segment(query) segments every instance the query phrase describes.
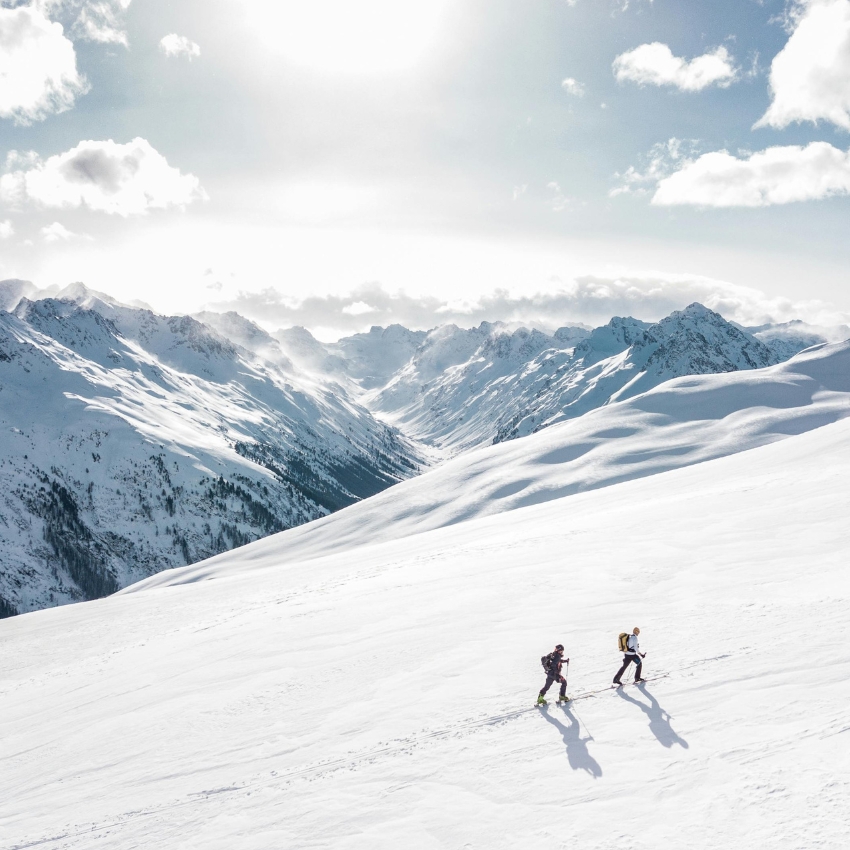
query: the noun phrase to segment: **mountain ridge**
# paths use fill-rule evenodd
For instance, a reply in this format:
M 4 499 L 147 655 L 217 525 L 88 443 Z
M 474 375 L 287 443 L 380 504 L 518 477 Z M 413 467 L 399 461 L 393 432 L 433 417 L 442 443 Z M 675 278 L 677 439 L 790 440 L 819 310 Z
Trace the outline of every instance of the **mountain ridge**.
M 0 312 L 0 484 L 0 595 L 5 613 L 104 595 L 161 569 L 198 560 L 273 532 L 309 521 L 372 494 L 418 471 L 421 460 L 414 445 L 338 390 L 301 380 L 284 359 L 275 363 L 261 359 L 191 317 L 160 317 L 148 311 L 101 303 L 94 310 L 70 300 L 44 299 L 34 302 L 23 297 L 11 312 Z
M 0 281 L 0 389 L 0 616 L 105 594 L 163 570 L 200 561 L 278 531 L 320 519 L 445 460 L 483 446 L 503 444 L 635 397 L 677 376 L 759 369 L 819 336 L 808 325 L 766 326 L 751 334 L 697 303 L 654 324 L 619 316 L 597 329 L 567 324 L 551 334 L 532 328 L 487 321 L 467 330 L 451 324 L 427 331 L 411 331 L 397 324 L 323 344 L 302 327 L 270 332 L 236 313 L 167 317 L 73 284 L 48 297 L 24 280 Z

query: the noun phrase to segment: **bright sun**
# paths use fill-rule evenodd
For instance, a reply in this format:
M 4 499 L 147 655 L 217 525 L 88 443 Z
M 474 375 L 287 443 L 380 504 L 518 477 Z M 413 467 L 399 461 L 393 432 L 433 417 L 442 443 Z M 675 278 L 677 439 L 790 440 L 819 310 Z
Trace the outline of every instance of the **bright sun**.
M 415 65 L 426 53 L 438 34 L 449 0 L 246 0 L 249 14 L 255 29 L 265 42 L 295 64 L 331 73 L 369 73 L 399 70 Z

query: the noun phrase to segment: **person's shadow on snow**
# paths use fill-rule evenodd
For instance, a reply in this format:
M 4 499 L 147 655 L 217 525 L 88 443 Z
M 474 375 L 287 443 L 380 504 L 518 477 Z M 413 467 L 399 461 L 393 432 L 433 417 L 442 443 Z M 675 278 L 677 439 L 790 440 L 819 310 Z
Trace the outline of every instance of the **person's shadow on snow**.
M 649 728 L 662 745 L 669 748 L 676 744 L 686 749 L 689 747 L 687 741 L 677 734 L 673 729 L 670 723 L 670 716 L 659 704 L 653 695 L 649 692 L 644 684 L 638 684 L 638 688 L 643 695 L 649 698 L 650 704 L 648 705 L 628 695 L 623 687 L 617 690 L 617 694 L 623 699 L 639 707 L 649 718 Z
M 548 706 L 543 706 L 540 712 L 546 721 L 556 727 L 560 732 L 565 743 L 568 760 L 572 770 L 584 770 L 596 779 L 602 775 L 601 767 L 588 751 L 587 742 L 593 740 L 591 736 L 582 738 L 580 723 L 567 706 L 563 706 L 564 715 L 569 721 L 569 725 L 566 725 L 548 712 Z

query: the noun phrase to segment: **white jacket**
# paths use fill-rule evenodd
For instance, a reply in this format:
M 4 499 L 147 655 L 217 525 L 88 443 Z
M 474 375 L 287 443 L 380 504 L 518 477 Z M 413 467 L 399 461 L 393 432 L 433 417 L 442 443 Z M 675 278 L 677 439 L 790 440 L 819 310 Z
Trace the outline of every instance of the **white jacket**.
M 632 634 L 628 637 L 627 644 L 627 648 L 626 655 L 637 655 L 639 652 L 639 644 L 637 635 Z

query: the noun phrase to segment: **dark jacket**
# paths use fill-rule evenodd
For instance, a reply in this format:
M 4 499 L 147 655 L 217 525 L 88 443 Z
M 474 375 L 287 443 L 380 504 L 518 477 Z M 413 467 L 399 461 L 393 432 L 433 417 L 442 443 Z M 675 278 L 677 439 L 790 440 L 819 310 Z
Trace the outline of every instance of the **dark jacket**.
M 562 666 L 564 662 L 563 655 L 557 651 L 554 651 L 546 656 L 547 662 L 546 668 L 547 673 L 561 676 Z

